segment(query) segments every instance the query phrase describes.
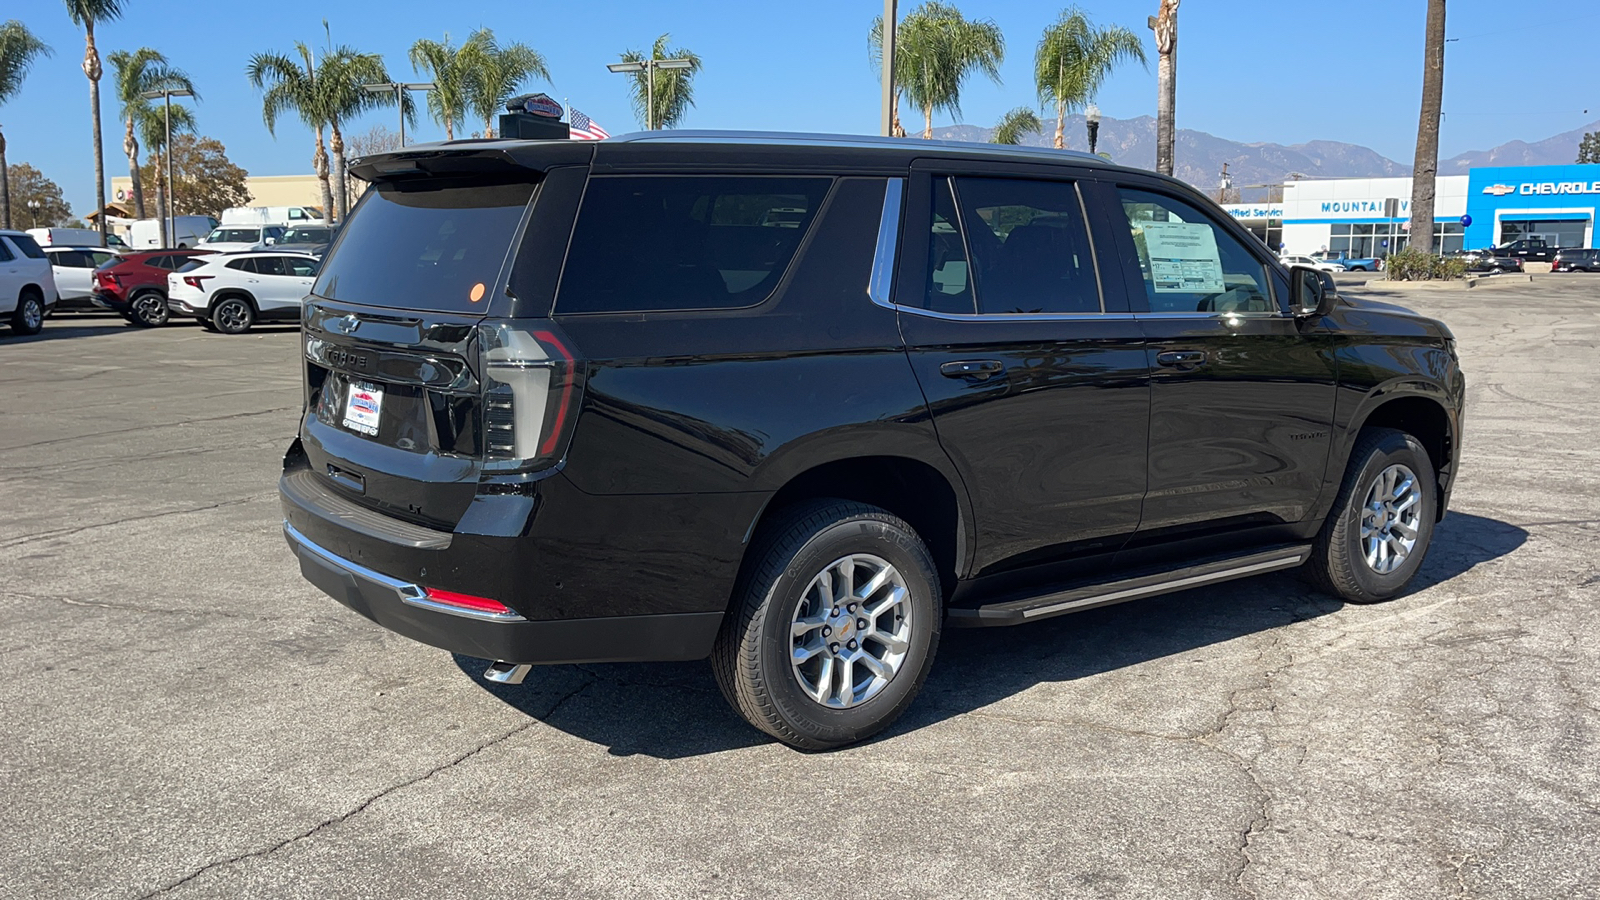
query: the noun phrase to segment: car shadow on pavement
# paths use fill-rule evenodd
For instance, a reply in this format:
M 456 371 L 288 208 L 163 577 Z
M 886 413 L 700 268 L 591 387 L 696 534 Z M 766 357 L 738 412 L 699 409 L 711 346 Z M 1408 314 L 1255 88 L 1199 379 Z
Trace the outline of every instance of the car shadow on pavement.
M 21 344 L 113 333 L 126 333 L 134 330 L 118 317 L 117 319 L 77 322 L 67 324 L 54 320 L 47 320 L 45 328 L 37 334 L 26 336 L 17 334 L 14 330 L 0 329 L 0 344 Z
M 1316 591 L 1292 573 L 1258 577 L 1069 615 L 1016 627 L 988 629 L 945 629 L 936 662 L 920 696 L 898 722 L 874 741 L 884 740 L 983 708 L 1044 683 L 1074 681 L 1327 615 L 1345 604 Z M 609 748 L 611 754 L 673 759 L 719 752 L 764 743 L 770 740 L 739 719 L 724 702 L 707 662 L 534 667 L 522 686 L 507 686 L 483 680 L 484 660 L 456 655 L 456 664 L 484 689 L 510 705 L 556 729 Z M 1412 586 L 1412 592 L 1455 578 L 1476 566 L 1511 553 L 1528 539 L 1525 529 L 1482 516 L 1452 513 L 1439 525 L 1427 561 Z

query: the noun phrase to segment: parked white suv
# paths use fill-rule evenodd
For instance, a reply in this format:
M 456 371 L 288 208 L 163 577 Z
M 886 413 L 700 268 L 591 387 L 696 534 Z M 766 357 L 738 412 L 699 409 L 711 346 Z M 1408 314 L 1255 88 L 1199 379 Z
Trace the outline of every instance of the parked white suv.
M 252 252 L 196 258 L 168 276 L 168 308 L 171 315 L 197 318 L 207 329 L 236 335 L 247 331 L 258 321 L 299 322 L 301 314 L 301 301 L 311 291 L 321 262 L 311 255 L 296 253 Z
M 0 234 L 0 323 L 9 324 L 15 334 L 36 335 L 42 328 L 43 320 L 55 306 L 58 296 L 50 263 L 34 238 L 21 231 L 2 230 Z
M 220 253 L 252 250 L 257 247 L 273 244 L 282 238 L 287 230 L 285 226 L 271 225 L 225 225 L 217 226 L 203 241 L 197 244 L 195 248 Z
M 42 248 L 51 265 L 59 298 L 57 309 L 97 309 L 91 301 L 94 284 L 93 273 L 96 268 L 120 257 L 116 252 L 97 246 L 51 246 Z
M 1287 267 L 1302 266 L 1313 268 L 1319 271 L 1334 273 L 1341 273 L 1347 271 L 1346 266 L 1336 261 L 1317 259 L 1309 256 L 1291 255 L 1279 255 L 1279 261 Z

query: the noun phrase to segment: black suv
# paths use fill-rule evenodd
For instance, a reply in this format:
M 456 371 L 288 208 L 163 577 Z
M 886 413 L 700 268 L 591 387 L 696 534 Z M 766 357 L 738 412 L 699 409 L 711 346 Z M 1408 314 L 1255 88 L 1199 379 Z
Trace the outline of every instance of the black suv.
M 1552 259 L 1552 271 L 1559 272 L 1591 272 L 1600 271 L 1600 249 L 1561 248 Z
M 799 748 L 837 747 L 878 732 L 910 703 L 929 670 L 943 626 L 1002 626 L 1265 572 L 1299 568 L 1330 592 L 1356 603 L 1395 597 L 1418 570 L 1458 467 L 1464 383 L 1448 328 L 1401 308 L 1339 297 L 1317 271 L 1286 268 L 1200 193 L 1177 181 L 1076 153 L 924 141 L 675 132 L 596 142 L 483 141 L 425 145 L 356 160 L 353 173 L 370 183 L 305 302 L 304 417 L 280 480 L 286 533 L 306 578 L 350 608 L 407 637 L 490 662 L 488 679 L 516 683 L 537 663 L 711 659 L 725 696 L 755 727 Z

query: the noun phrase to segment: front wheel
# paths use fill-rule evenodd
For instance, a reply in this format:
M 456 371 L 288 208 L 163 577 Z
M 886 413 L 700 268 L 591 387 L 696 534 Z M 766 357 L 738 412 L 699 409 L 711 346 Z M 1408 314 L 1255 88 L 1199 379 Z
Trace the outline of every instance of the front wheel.
M 1351 454 L 1346 474 L 1334 507 L 1317 538 L 1307 567 L 1313 580 L 1327 592 L 1352 603 L 1373 603 L 1391 599 L 1401 592 L 1420 567 L 1429 546 L 1437 514 L 1436 475 L 1428 452 L 1412 435 L 1390 428 L 1370 428 L 1361 433 Z
M 925 679 L 938 645 L 942 607 L 939 573 L 925 544 L 909 524 L 883 509 L 859 503 L 824 499 L 783 511 L 752 548 L 752 561 L 713 652 L 714 671 L 724 696 L 751 725 L 794 747 L 809 750 L 832 749 L 862 740 L 886 728 L 910 705 Z
M 134 324 L 144 327 L 156 327 L 164 325 L 169 321 L 169 310 L 164 296 L 155 292 L 146 292 L 134 298 L 130 306 L 131 320 Z
M 211 310 L 210 321 L 218 331 L 227 334 L 241 334 L 249 330 L 255 321 L 254 310 L 247 301 L 238 297 L 223 299 Z
M 30 290 L 19 297 L 18 304 L 11 317 L 10 324 L 14 332 L 20 335 L 29 336 L 38 334 L 42 329 L 45 312 L 42 299 Z

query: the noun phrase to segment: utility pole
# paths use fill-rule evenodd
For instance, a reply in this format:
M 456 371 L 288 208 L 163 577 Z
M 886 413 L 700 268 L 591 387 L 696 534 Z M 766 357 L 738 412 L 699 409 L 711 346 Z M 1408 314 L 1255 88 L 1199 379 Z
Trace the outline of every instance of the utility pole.
M 885 0 L 881 40 L 882 50 L 881 123 L 880 131 L 883 136 L 893 136 L 893 111 L 895 96 L 895 87 L 893 75 L 895 64 L 897 24 L 897 0 Z

